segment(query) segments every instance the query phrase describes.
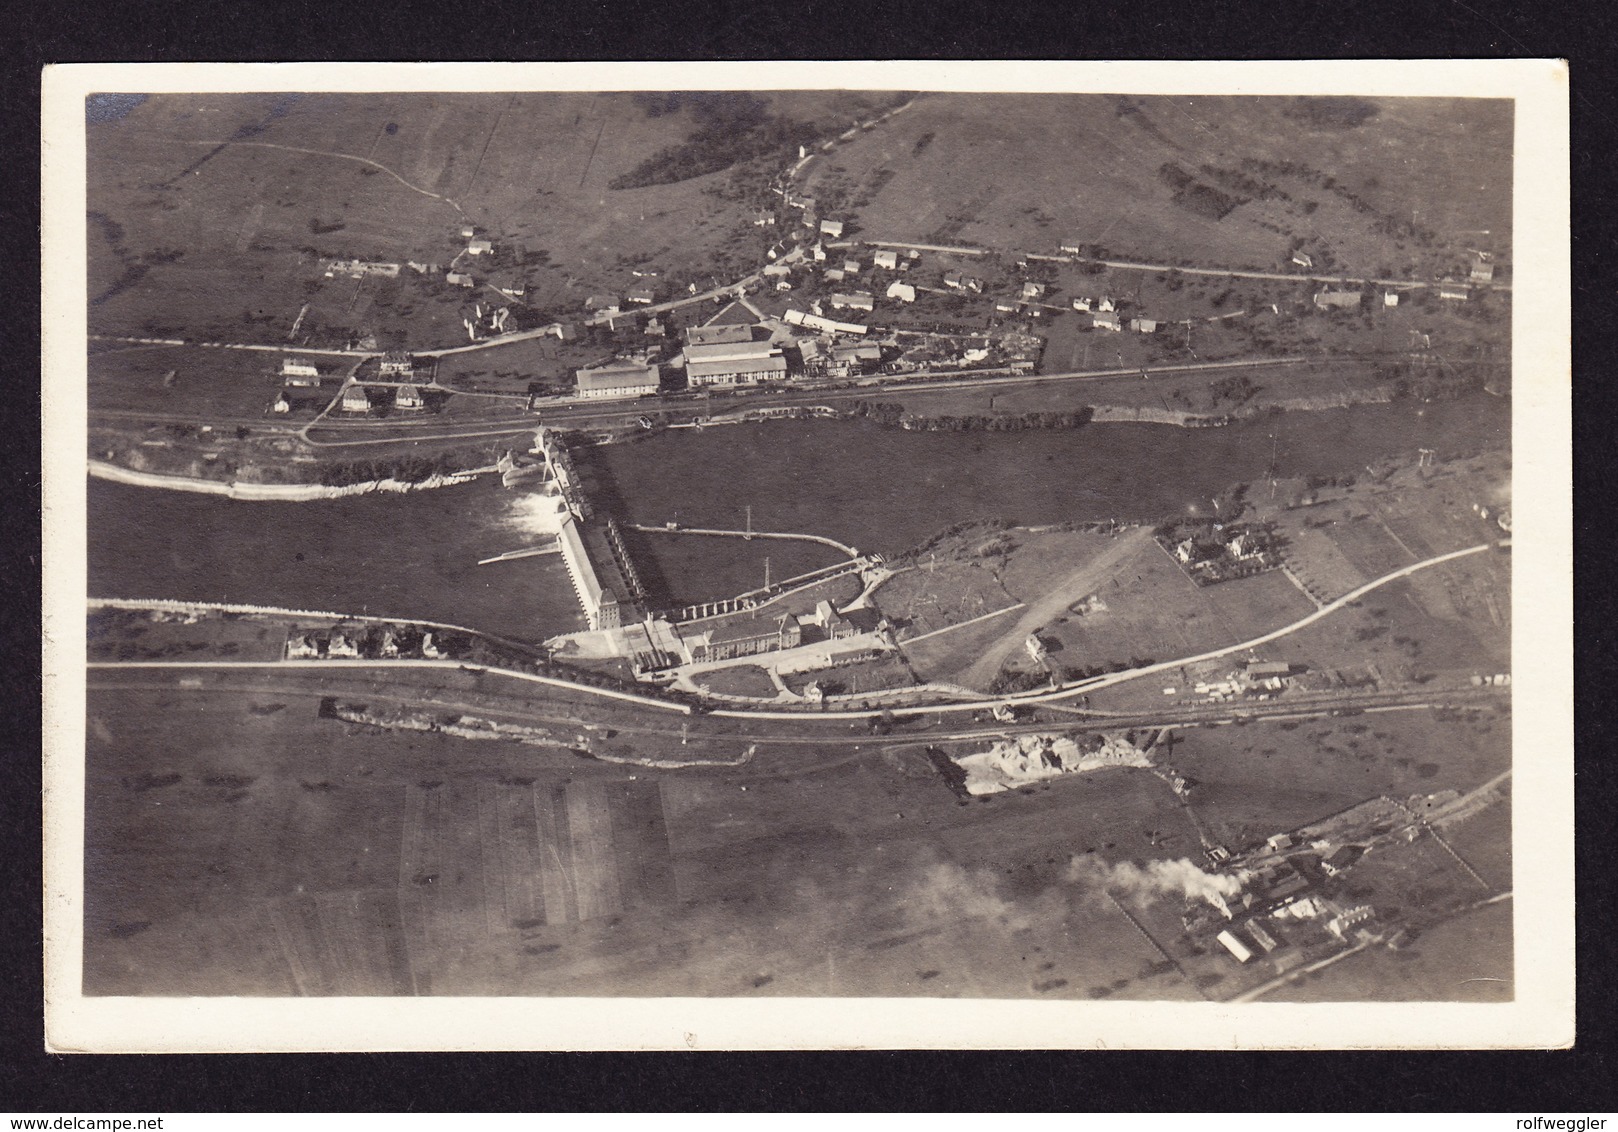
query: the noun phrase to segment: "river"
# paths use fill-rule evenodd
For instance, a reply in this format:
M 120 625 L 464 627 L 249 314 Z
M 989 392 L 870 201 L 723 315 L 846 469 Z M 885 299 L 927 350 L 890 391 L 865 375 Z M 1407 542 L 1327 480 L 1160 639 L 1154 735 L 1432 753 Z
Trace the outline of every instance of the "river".
M 1482 396 L 1424 406 L 1401 404 L 1277 415 L 1224 428 L 1190 430 L 1166 425 L 1107 423 L 1072 430 L 945 434 L 885 430 L 867 422 L 793 421 L 674 431 L 575 454 L 604 508 L 631 522 L 742 529 L 750 518 L 754 529 L 822 534 L 870 551 L 899 552 L 958 520 L 999 516 L 1019 525 L 1097 519 L 1148 520 L 1183 511 L 1237 482 L 1261 479 L 1274 455 L 1281 476 L 1349 474 L 1376 460 L 1429 447 L 1450 453 L 1499 446 L 1509 441 L 1510 401 Z M 436 620 L 537 640 L 583 626 L 564 565 L 553 555 L 479 567 L 476 560 L 537 541 L 526 495 L 489 480 L 403 495 L 370 495 L 312 502 L 247 502 L 91 480 L 89 576 L 92 596 L 228 601 Z M 668 604 L 725 596 L 762 584 L 767 556 L 774 580 L 838 560 L 838 552 L 815 544 L 657 533 L 629 537 L 647 584 Z

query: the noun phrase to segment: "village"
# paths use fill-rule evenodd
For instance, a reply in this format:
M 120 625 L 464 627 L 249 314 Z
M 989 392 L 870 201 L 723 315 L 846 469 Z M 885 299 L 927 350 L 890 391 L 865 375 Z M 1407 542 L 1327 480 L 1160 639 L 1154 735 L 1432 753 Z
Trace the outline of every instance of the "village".
M 1253 308 L 1187 316 L 1184 301 L 1167 311 L 1120 289 L 1125 283 L 1100 267 L 1099 247 L 1068 239 L 1043 253 L 1002 253 L 991 249 L 883 241 L 857 236 L 852 222 L 818 215 L 816 201 L 777 185 L 782 207 L 757 211 L 754 226 L 779 236 L 764 249 L 760 270 L 735 284 L 676 284 L 645 264 L 631 269 L 634 284 L 621 292 L 590 293 L 575 316 L 541 324 L 526 305 L 525 257 L 471 224 L 460 229 L 461 248 L 445 263 L 322 260 L 323 277 L 410 279 L 466 292 L 459 313 L 469 346 L 480 349 L 542 337 L 590 360 L 573 368 L 568 384 L 530 380 L 524 399 L 509 393 L 511 409 L 535 412 L 581 404 L 708 393 L 747 389 L 831 389 L 961 376 L 990 377 L 1062 372 L 1076 366 L 1149 376 L 1153 364 L 1198 361 L 1194 338 L 1237 331 L 1261 337 L 1265 319 L 1282 328 L 1310 315 L 1365 324 L 1413 299 L 1455 309 L 1486 296 L 1496 284 L 1496 256 L 1481 247 L 1436 285 L 1334 280 L 1299 246 L 1290 251 Z M 333 366 L 290 352 L 280 370 L 286 385 L 270 406 L 276 416 L 311 411 L 330 420 L 439 411 L 466 383 L 435 381 L 434 358 L 459 352 L 455 347 L 409 352 L 401 342 L 381 351 L 374 335 L 346 343 L 365 360 Z M 1186 277 L 1171 267 L 1157 275 L 1173 293 Z M 1430 349 L 1431 337 L 1411 330 L 1410 349 Z M 334 399 L 315 394 L 330 379 L 339 379 Z M 719 308 L 702 322 L 690 317 L 706 303 Z

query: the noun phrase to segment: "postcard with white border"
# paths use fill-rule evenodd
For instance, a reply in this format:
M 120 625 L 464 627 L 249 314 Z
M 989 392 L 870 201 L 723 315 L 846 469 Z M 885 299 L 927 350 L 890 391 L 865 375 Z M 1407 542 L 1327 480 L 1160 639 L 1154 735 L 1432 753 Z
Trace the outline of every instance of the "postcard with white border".
M 1555 60 L 1482 62 L 65 65 L 44 72 L 47 1035 L 53 1051 L 902 1048 L 1492 1048 L 1569 1046 L 1573 1035 L 1570 385 L 1567 68 Z

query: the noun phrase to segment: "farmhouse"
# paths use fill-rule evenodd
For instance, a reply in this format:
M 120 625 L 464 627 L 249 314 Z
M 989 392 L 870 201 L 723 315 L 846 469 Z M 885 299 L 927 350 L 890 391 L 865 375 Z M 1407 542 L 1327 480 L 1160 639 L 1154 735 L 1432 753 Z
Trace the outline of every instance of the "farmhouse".
M 777 221 L 776 213 L 769 211 L 762 211 L 757 214 L 754 221 L 754 225 L 762 227 L 775 225 Z
M 1102 312 L 1093 314 L 1092 328 L 1117 332 L 1121 332 L 1122 328 L 1121 322 L 1117 314 L 1108 312 Z
M 385 378 L 392 376 L 408 379 L 414 373 L 414 363 L 410 354 L 405 351 L 388 351 L 382 357 L 379 368 L 381 376 Z
M 845 272 L 840 268 L 826 269 L 823 273 L 823 279 L 828 282 L 842 282 L 845 278 Z
M 1137 333 L 1156 333 L 1159 324 L 1155 320 L 1139 318 L 1135 318 L 1130 321 L 1130 330 Z
M 827 258 L 827 254 L 824 249 L 820 244 L 815 244 L 811 250 L 812 259 L 816 262 L 824 262 Z
M 341 402 L 341 411 L 346 412 L 364 413 L 369 411 L 371 406 L 367 393 L 364 387 L 356 383 L 350 385 L 344 390 Z
M 834 293 L 828 300 L 832 307 L 843 309 L 856 309 L 869 311 L 874 310 L 874 297 L 869 293 L 864 292 L 846 293 Z
M 773 263 L 764 266 L 761 273 L 764 277 L 779 276 L 787 276 L 791 274 L 791 266 L 784 264 Z
M 785 379 L 787 372 L 787 363 L 780 349 L 767 341 L 754 343 L 747 342 L 688 345 L 684 352 L 687 383 L 694 388 L 706 386 L 744 384 Z
M 995 307 L 995 312 L 1003 314 L 1011 314 L 1016 312 L 1018 308 L 1018 303 L 1008 300 L 1001 300 L 996 302 Z
M 480 238 L 475 238 L 468 242 L 467 253 L 471 255 L 480 255 L 493 253 L 493 245 L 489 240 Z
M 507 297 L 513 299 L 522 298 L 526 292 L 526 282 L 521 278 L 514 275 L 508 275 L 492 281 L 490 285 Z
M 1292 254 L 1291 259 L 1291 263 L 1307 270 L 1313 268 L 1313 264 L 1312 257 L 1300 251 Z
M 288 357 L 283 359 L 280 372 L 282 376 L 288 378 L 286 385 L 318 385 L 319 370 L 312 362 Z M 293 379 L 313 379 L 311 380 L 291 380 Z
M 881 250 L 874 253 L 873 263 L 876 268 L 893 270 L 897 268 L 898 264 L 897 252 L 890 250 Z
M 916 293 L 914 286 L 896 281 L 887 288 L 886 297 L 908 303 L 915 301 Z
M 1494 275 L 1494 263 L 1480 259 L 1471 266 L 1470 275 L 1470 281 L 1476 283 L 1491 283 Z
M 1071 303 L 1073 310 L 1083 312 L 1090 312 L 1092 300 L 1087 297 L 1074 297 Z
M 802 631 L 797 618 L 789 613 L 775 617 L 738 619 L 693 636 L 690 640 L 690 650 L 693 662 L 706 662 L 730 659 L 796 647 L 801 643 Z
M 650 304 L 655 301 L 656 295 L 653 286 L 643 285 L 631 289 L 627 294 L 627 299 L 630 303 L 645 304 Z
M 619 360 L 601 366 L 582 368 L 576 372 L 576 390 L 579 397 L 604 399 L 637 397 L 656 393 L 659 385 L 658 366 L 639 361 Z
M 272 411 L 278 414 L 284 414 L 290 412 L 291 408 L 291 404 L 284 393 L 280 393 L 272 404 Z
M 1400 297 L 1398 293 L 1394 292 L 1385 292 L 1383 296 L 1383 306 L 1390 308 L 1397 307 L 1400 301 Z
M 1314 305 L 1320 309 L 1357 309 L 1361 306 L 1362 296 L 1358 291 L 1337 291 L 1325 290 L 1314 295 Z
M 594 295 L 586 299 L 585 310 L 611 314 L 620 311 L 620 301 L 616 296 L 606 295 Z
M 1021 289 L 1021 297 L 1025 300 L 1036 300 L 1042 297 L 1046 290 L 1045 285 L 1039 282 L 1030 280 L 1025 282 Z
M 1083 245 L 1075 238 L 1071 238 L 1062 242 L 1059 246 L 1059 251 L 1063 253 L 1074 255 L 1083 255 Z
M 819 222 L 819 232 L 834 239 L 839 238 L 843 235 L 844 223 L 836 220 L 824 219 Z
M 1102 312 L 1113 312 L 1117 310 L 1115 301 L 1109 297 L 1102 297 L 1099 301 L 1096 309 Z
M 474 286 L 474 281 L 471 275 L 461 272 L 451 271 L 446 274 L 446 282 L 453 286 L 458 286 L 466 288 L 470 288 Z
M 1446 280 L 1440 287 L 1438 297 L 1443 300 L 1466 302 L 1470 298 L 1469 289 L 1461 284 Z
M 395 394 L 394 407 L 401 410 L 422 410 L 425 406 L 425 401 L 418 387 L 413 384 L 404 384 L 398 388 Z
M 850 259 L 843 262 L 842 269 L 846 275 L 856 275 L 860 273 L 862 269 L 862 265 L 858 260 Z

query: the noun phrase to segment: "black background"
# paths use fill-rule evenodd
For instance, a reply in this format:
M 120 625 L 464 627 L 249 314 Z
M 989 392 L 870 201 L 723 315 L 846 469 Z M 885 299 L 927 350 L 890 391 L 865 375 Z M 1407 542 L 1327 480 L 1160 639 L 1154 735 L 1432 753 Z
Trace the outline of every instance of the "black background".
M 75 6 L 13 0 L 0 7 L 5 104 L 0 109 L 6 188 L 0 199 L 0 240 L 4 241 L 0 471 L 6 522 L 0 542 L 1 714 L 6 726 L 0 878 L 0 1110 L 38 1113 L 256 1111 L 1050 1111 L 1490 1111 L 1579 1115 L 1612 1110 L 1615 903 L 1613 664 L 1618 586 L 1609 576 L 1615 402 L 1613 196 L 1615 10 L 1601 3 L 1322 2 L 1024 3 L 834 5 L 808 0 L 771 10 L 760 3 L 555 2 L 488 4 L 131 3 Z M 1575 459 L 1578 646 L 1579 1014 L 1574 1050 L 1512 1053 L 974 1053 L 58 1056 L 43 1052 L 41 937 L 39 639 L 38 169 L 40 68 L 52 62 L 752 59 L 1246 59 L 1567 57 L 1572 73 Z

